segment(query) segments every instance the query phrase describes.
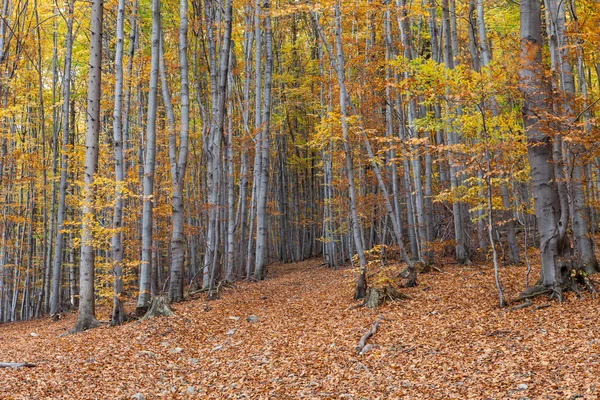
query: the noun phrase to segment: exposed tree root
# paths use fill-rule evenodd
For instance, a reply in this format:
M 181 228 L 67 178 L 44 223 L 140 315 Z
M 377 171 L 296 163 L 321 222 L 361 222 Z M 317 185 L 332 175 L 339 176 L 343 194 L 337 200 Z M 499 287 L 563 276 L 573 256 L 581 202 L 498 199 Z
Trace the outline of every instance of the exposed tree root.
M 535 311 L 541 309 L 547 308 L 551 306 L 551 304 L 547 303 L 545 304 L 537 305 L 533 307 L 532 311 Z
M 512 311 L 528 307 L 532 305 L 532 303 L 530 299 L 528 297 L 523 303 L 516 305 L 507 309 L 507 311 Z
M 594 298 L 598 290 L 582 268 L 574 268 L 568 263 L 564 263 L 558 267 L 558 275 L 556 283 L 549 286 L 538 284 L 524 290 L 515 301 L 529 300 L 542 295 L 548 294 L 550 299 L 555 299 L 561 302 L 564 300 L 564 293 L 569 291 L 573 292 L 579 297 L 583 297 L 583 291 L 590 292 Z
M 551 292 L 551 289 L 544 286 L 538 285 L 534 286 L 532 286 L 524 290 L 514 302 L 515 302 L 527 299 L 531 299 L 542 295 Z

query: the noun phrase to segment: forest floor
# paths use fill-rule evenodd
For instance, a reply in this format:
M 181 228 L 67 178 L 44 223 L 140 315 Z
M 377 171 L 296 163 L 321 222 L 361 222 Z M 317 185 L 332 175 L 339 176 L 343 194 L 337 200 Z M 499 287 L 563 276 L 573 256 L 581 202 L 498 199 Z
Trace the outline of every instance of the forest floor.
M 354 271 L 347 269 L 335 271 L 324 268 L 319 259 L 301 263 L 269 267 L 269 279 L 260 283 L 243 283 L 224 291 L 218 301 L 190 300 L 174 306 L 176 317 L 160 318 L 113 327 L 105 326 L 80 334 L 58 337 L 74 324 L 74 314 L 54 323 L 48 319 L 0 326 L 0 362 L 36 362 L 35 368 L 0 369 L 0 399 L 128 399 L 138 392 L 147 398 L 266 399 L 548 399 L 600 398 L 600 299 L 578 299 L 570 293 L 563 304 L 552 302 L 550 307 L 535 310 L 531 307 L 512 311 L 499 310 L 491 266 L 440 266 L 443 271 L 420 275 L 418 287 L 404 290 L 410 299 L 389 303 L 376 310 L 354 308 L 352 299 Z M 508 298 L 515 298 L 524 285 L 525 267 L 502 267 L 501 276 Z M 354 347 L 380 314 L 384 318 L 370 341 L 375 347 L 364 355 L 357 355 Z M 259 318 L 255 323 L 245 320 L 251 314 Z M 533 304 L 546 304 L 546 298 L 537 298 Z

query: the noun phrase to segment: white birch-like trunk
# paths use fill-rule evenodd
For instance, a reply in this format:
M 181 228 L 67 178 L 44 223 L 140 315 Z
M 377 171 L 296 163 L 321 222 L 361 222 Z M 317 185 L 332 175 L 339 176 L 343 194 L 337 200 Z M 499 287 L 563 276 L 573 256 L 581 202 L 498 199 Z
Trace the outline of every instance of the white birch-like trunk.
M 80 297 L 78 318 L 71 332 L 78 332 L 92 328 L 98 325 L 95 315 L 94 261 L 93 225 L 95 216 L 94 207 L 94 201 L 95 189 L 93 185 L 94 177 L 97 169 L 100 126 L 101 73 L 102 59 L 102 35 L 103 13 L 103 0 L 93 0 L 91 5 L 90 46 L 89 71 L 87 95 L 88 99 L 86 125 L 86 151 L 84 173 L 81 238 L 80 281 Z
M 549 88 L 545 81 L 542 57 L 541 14 L 540 0 L 521 0 L 520 7 L 521 20 L 520 24 L 521 42 L 521 49 L 519 75 L 519 85 L 524 98 L 523 109 L 523 117 L 525 130 L 527 134 L 528 156 L 530 165 L 533 189 L 534 205 L 540 239 L 541 269 L 540 285 L 551 286 L 558 283 L 559 275 L 557 269 L 557 261 L 562 255 L 561 248 L 564 239 L 561 235 L 562 229 L 558 226 L 561 219 L 561 210 L 557 186 L 555 180 L 555 175 L 552 138 L 546 133 L 546 121 L 541 117 L 549 108 L 548 100 Z
M 354 184 L 354 168 L 352 158 L 352 154 L 349 141 L 349 129 L 347 119 L 346 92 L 344 80 L 344 60 L 342 44 L 342 35 L 340 5 L 338 0 L 335 6 L 335 28 L 336 50 L 335 62 L 336 68 L 336 73 L 339 89 L 339 98 L 343 143 L 346 161 L 346 177 L 348 182 L 348 186 L 351 214 L 352 230 L 356 251 L 359 261 L 359 277 L 354 295 L 355 299 L 364 298 L 366 295 L 367 284 L 366 277 L 366 261 L 360 232 L 356 201 L 356 196 Z M 329 51 L 330 59 L 334 55 Z
M 152 242 L 153 220 L 153 208 L 154 204 L 153 193 L 156 150 L 156 124 L 157 102 L 159 72 L 160 38 L 161 31 L 160 0 L 152 0 L 152 46 L 147 114 L 146 139 L 146 152 L 143 170 L 143 199 L 142 222 L 142 257 L 139 278 L 139 290 L 136 308 L 136 312 L 139 317 L 149 309 L 151 299 L 152 265 Z
M 180 0 L 179 52 L 180 72 L 181 85 L 180 96 L 180 118 L 179 149 L 177 157 L 177 161 L 172 178 L 172 211 L 171 263 L 169 297 L 174 303 L 183 299 L 184 261 L 185 247 L 184 222 L 185 218 L 184 199 L 184 188 L 188 154 L 189 122 L 189 81 L 188 77 L 189 71 L 187 54 L 188 42 L 187 36 L 188 32 L 188 0 Z
M 586 204 L 583 157 L 576 157 L 577 153 L 584 150 L 582 145 L 572 144 L 567 151 L 561 151 L 561 156 L 570 158 L 568 165 L 566 176 L 570 186 L 572 206 L 571 217 L 571 224 L 576 252 L 575 255 L 581 268 L 589 274 L 597 272 L 598 264 L 595 254 L 590 227 L 590 219 L 589 210 Z M 570 60 L 570 52 L 567 34 L 565 5 L 563 1 L 553 0 L 546 0 L 547 10 L 549 17 L 551 37 L 550 36 L 551 45 L 553 69 L 559 76 L 559 85 L 562 95 L 560 99 L 561 103 L 557 107 L 566 119 L 564 124 L 569 126 L 561 126 L 561 131 L 572 129 L 579 135 L 583 135 L 583 130 L 578 127 L 572 128 L 577 122 L 573 102 L 576 94 L 573 70 Z
M 255 267 L 254 278 L 257 280 L 264 280 L 266 272 L 267 234 L 267 211 L 266 213 L 269 164 L 269 145 L 271 102 L 271 91 L 273 64 L 272 35 L 271 22 L 271 18 L 269 14 L 269 2 L 266 2 L 264 6 L 267 11 L 265 18 L 265 45 L 266 49 L 265 54 L 264 92 L 261 134 L 261 160 L 258 191 L 257 192 L 257 215 L 256 248 Z
M 52 272 L 52 279 L 50 305 L 50 313 L 53 314 L 57 313 L 60 300 L 60 293 L 62 278 L 61 274 L 63 254 L 64 236 L 64 223 L 66 211 L 66 195 L 68 184 L 67 180 L 68 172 L 67 154 L 69 142 L 70 131 L 69 126 L 71 79 L 72 50 L 73 48 L 73 22 L 74 0 L 70 0 L 68 6 L 67 29 L 65 43 L 66 52 L 64 61 L 65 63 L 62 89 L 63 95 L 63 119 L 62 127 L 63 131 L 60 167 L 59 200 L 57 214 L 57 230 L 55 244 Z
M 461 203 L 455 200 L 452 204 L 455 236 L 455 242 L 456 260 L 458 264 L 470 263 L 470 261 L 464 239 L 464 225 Z M 454 43 L 454 37 L 452 28 L 452 20 L 448 0 L 442 0 L 442 10 L 444 45 L 444 64 L 447 69 L 454 69 L 454 51 L 453 47 Z M 458 169 L 455 162 L 455 158 L 450 150 L 448 153 L 448 158 L 450 174 L 450 180 L 452 192 L 455 193 L 459 186 Z M 452 121 L 449 117 L 446 122 L 447 130 L 448 144 L 452 146 L 458 143 L 457 133 L 453 131 Z M 452 106 L 450 103 L 448 116 L 452 110 Z
M 124 320 L 124 312 L 121 297 L 123 289 L 122 273 L 123 243 L 122 221 L 123 217 L 123 191 L 124 169 L 122 121 L 123 64 L 124 21 L 125 5 L 125 0 L 119 0 L 117 8 L 116 44 L 115 53 L 115 87 L 113 121 L 113 141 L 115 161 L 115 203 L 113 213 L 113 227 L 114 231 L 111 242 L 114 281 L 113 286 L 113 309 L 111 319 L 111 324 L 116 325 L 122 324 Z

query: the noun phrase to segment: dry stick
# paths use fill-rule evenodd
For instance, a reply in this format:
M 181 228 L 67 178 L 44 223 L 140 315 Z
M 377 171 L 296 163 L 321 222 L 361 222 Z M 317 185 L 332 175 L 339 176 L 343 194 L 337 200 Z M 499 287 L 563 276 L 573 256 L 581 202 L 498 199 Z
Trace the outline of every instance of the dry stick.
M 37 366 L 35 365 L 37 364 L 28 363 L 24 362 L 20 363 L 12 363 L 0 362 L 0 368 L 15 368 L 28 367 L 28 368 Z
M 367 352 L 371 347 L 366 344 L 367 340 L 376 333 L 380 322 L 383 318 L 380 314 L 377 319 L 369 331 L 366 332 L 361 338 L 356 348 L 356 352 L 360 355 L 361 355 Z

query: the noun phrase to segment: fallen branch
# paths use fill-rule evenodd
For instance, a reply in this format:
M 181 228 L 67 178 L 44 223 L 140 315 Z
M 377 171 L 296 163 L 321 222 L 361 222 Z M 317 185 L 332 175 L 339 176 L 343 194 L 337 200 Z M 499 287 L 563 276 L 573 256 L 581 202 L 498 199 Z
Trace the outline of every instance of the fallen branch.
M 377 331 L 379 324 L 382 319 L 382 315 L 379 315 L 377 319 L 370 329 L 362 336 L 358 344 L 355 349 L 358 354 L 361 355 L 365 353 L 373 347 L 371 346 L 367 346 L 367 340 L 374 335 Z
M 34 367 L 37 365 L 35 364 L 23 362 L 19 363 L 14 363 L 0 362 L 0 368 L 13 368 L 13 369 L 25 367 L 29 368 Z

